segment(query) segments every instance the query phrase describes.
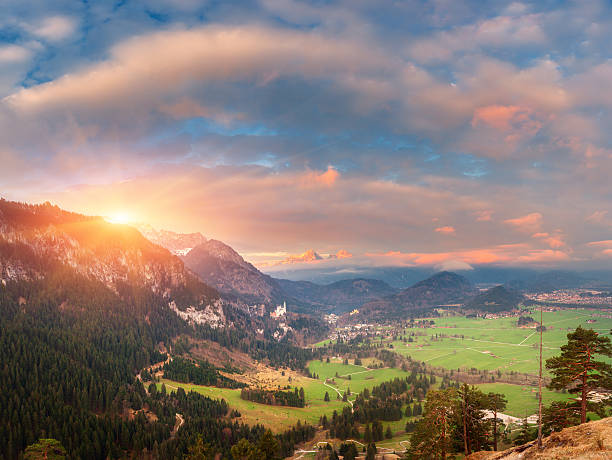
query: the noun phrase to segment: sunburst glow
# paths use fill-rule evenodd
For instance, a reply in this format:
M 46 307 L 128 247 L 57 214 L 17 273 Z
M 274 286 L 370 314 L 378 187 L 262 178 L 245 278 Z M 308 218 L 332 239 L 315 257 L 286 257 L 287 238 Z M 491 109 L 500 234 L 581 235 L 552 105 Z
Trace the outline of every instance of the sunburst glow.
M 115 224 L 119 224 L 123 225 L 127 224 L 131 222 L 131 219 L 129 214 L 125 212 L 119 212 L 109 216 L 105 217 L 105 220 L 110 223 Z

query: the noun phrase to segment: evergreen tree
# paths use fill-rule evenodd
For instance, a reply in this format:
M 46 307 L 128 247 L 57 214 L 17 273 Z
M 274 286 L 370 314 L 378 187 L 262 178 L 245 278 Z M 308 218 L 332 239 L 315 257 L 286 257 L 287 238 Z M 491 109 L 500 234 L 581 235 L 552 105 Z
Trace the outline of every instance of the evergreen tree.
M 452 418 L 455 407 L 456 389 L 448 389 L 429 392 L 425 406 L 425 410 L 422 419 L 418 422 L 410 439 L 410 449 L 409 451 L 411 458 L 420 459 L 424 458 L 437 459 L 445 459 L 451 448 L 452 434 Z
M 375 460 L 377 451 L 376 447 L 374 443 L 369 443 L 367 447 L 366 454 L 366 460 Z
M 364 435 L 364 442 L 367 444 L 371 442 L 372 440 L 372 435 L 370 427 L 369 423 L 368 425 L 367 423 L 365 428 Z
M 464 384 L 457 392 L 458 399 L 456 403 L 455 413 L 456 417 L 456 435 L 457 447 L 461 445 L 466 456 L 470 454 L 474 451 L 484 450 L 488 448 L 488 440 L 489 422 L 484 417 L 484 411 L 487 407 L 488 400 L 487 396 L 475 387 Z
M 329 402 L 330 401 L 330 397 L 328 392 L 326 390 L 325 394 L 324 399 L 325 402 Z
M 278 442 L 270 430 L 266 430 L 264 434 L 260 439 L 257 445 L 258 448 L 261 452 L 261 459 L 270 460 L 274 460 L 278 458 L 278 454 L 280 447 Z
M 589 404 L 588 398 L 589 392 L 599 388 L 612 388 L 612 365 L 605 362 L 596 360 L 596 355 L 612 358 L 612 345 L 609 337 L 600 335 L 591 329 L 584 329 L 580 326 L 573 332 L 567 334 L 568 343 L 561 347 L 561 355 L 547 360 L 546 366 L 554 376 L 548 387 L 554 389 L 567 389 L 571 393 L 578 394 L 580 403 L 580 423 L 585 423 L 588 405 L 593 410 L 603 415 L 603 405 Z
M 487 409 L 493 412 L 492 428 L 493 434 L 493 450 L 497 451 L 498 447 L 498 417 L 497 419 L 498 412 L 502 412 L 506 408 L 507 402 L 503 394 L 495 393 L 490 392 L 487 396 L 488 399 L 487 404 Z
M 556 432 L 568 427 L 578 425 L 580 422 L 580 414 L 579 407 L 570 402 L 565 402 L 555 401 L 549 406 L 544 408 L 542 417 L 544 434 L 548 435 L 554 431 Z

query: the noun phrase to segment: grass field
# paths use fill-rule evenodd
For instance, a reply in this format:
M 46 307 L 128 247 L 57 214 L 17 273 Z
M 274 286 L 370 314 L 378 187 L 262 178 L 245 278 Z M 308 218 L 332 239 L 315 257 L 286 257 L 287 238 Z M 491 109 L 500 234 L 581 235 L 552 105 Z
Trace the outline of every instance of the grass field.
M 465 368 L 507 372 L 512 371 L 523 373 L 538 374 L 538 351 L 539 335 L 534 328 L 519 328 L 516 324 L 517 318 L 507 318 L 491 319 L 455 317 L 434 318 L 436 328 L 422 329 L 407 329 L 406 333 L 417 333 L 414 343 L 393 342 L 395 351 L 432 365 L 450 369 Z M 567 333 L 573 330 L 579 325 L 597 330 L 601 334 L 609 334 L 612 327 L 612 320 L 593 316 L 598 310 L 574 309 L 555 312 L 544 312 L 544 324 L 547 329 L 544 333 L 544 360 L 560 353 L 559 347 L 567 342 Z M 533 312 L 531 316 L 538 321 L 539 313 Z M 589 319 L 597 321 L 592 324 L 585 323 Z M 435 339 L 435 334 L 447 336 Z
M 528 386 L 499 383 L 493 383 L 491 384 L 482 384 L 476 385 L 479 389 L 485 393 L 491 392 L 504 394 L 508 401 L 507 408 L 503 412 L 511 416 L 522 418 L 537 413 L 538 407 L 537 388 Z M 544 388 L 542 392 L 544 407 L 555 401 L 566 400 L 574 396 L 570 394 L 552 391 Z
M 163 378 L 158 385 L 165 384 L 168 391 L 173 391 L 180 386 L 187 391 L 192 390 L 215 399 L 225 399 L 231 408 L 236 409 L 242 414 L 241 420 L 249 424 L 263 424 L 278 433 L 296 424 L 298 420 L 318 425 L 319 418 L 324 414 L 330 416 L 334 410 L 340 411 L 348 404 L 337 399 L 338 391 L 340 395 L 350 387 L 351 392 L 357 393 L 361 391 L 397 377 L 404 377 L 409 374 L 397 369 L 383 369 L 367 370 L 360 366 L 344 365 L 341 360 L 333 360 L 329 363 L 318 361 L 312 361 L 309 365 L 309 369 L 320 376 L 319 380 L 303 377 L 293 378 L 292 382 L 284 381 L 278 381 L 281 386 L 288 384 L 292 386 L 303 387 L 306 395 L 306 408 L 297 408 L 260 404 L 240 399 L 240 389 L 228 389 L 180 383 Z M 326 386 L 324 382 L 326 378 L 333 378 L 337 373 L 346 378 L 335 378 L 337 385 Z M 330 397 L 329 403 L 324 401 L 326 391 Z M 347 374 L 352 374 L 350 381 Z M 349 399 L 355 399 L 353 394 Z

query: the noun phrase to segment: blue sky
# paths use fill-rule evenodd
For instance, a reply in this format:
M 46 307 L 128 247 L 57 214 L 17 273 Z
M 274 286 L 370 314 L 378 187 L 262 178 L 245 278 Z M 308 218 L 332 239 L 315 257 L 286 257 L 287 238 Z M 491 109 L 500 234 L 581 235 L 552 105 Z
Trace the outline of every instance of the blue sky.
M 0 193 L 11 200 L 52 201 L 74 210 L 100 215 L 129 214 L 132 219 L 179 231 L 199 231 L 232 244 L 254 261 L 271 267 L 285 257 L 310 249 L 345 256 L 315 263 L 344 264 L 470 266 L 483 264 L 545 266 L 609 266 L 612 259 L 612 180 L 611 109 L 612 103 L 612 8 L 609 2 L 405 1 L 322 1 L 268 0 L 245 2 L 158 1 L 135 2 L 5 1 L 0 11 Z

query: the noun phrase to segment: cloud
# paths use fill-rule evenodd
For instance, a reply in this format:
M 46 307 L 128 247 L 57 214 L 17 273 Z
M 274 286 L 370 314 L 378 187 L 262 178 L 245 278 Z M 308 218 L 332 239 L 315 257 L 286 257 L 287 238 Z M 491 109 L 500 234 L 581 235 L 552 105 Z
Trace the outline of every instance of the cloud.
M 442 226 L 444 227 L 439 227 L 435 229 L 435 232 L 438 233 L 449 235 L 455 234 L 455 228 L 451 226 Z
M 591 214 L 586 218 L 587 220 L 588 221 L 600 223 L 603 222 L 608 212 L 607 210 L 599 210 L 601 211 L 596 211 Z
M 335 256 L 339 259 L 344 259 L 351 258 L 354 256 L 351 253 L 343 249 L 342 249 L 338 251 Z
M 503 244 L 488 248 L 443 252 L 419 253 L 406 253 L 399 251 L 392 251 L 385 253 L 369 253 L 368 256 L 372 258 L 380 265 L 430 266 L 437 267 L 466 267 L 476 265 L 522 265 L 526 264 L 538 266 L 545 266 L 571 260 L 571 256 L 565 251 L 535 248 L 525 243 L 518 244 Z
M 26 25 L 25 27 L 29 32 L 38 37 L 53 42 L 57 42 L 65 39 L 73 35 L 77 26 L 76 22 L 73 18 L 65 16 L 52 16 L 46 18 L 34 25 Z
M 89 108 L 134 104 L 135 100 L 147 107 L 146 100 L 157 105 L 164 95 L 198 82 L 209 83 L 254 78 L 264 82 L 273 73 L 280 75 L 297 75 L 314 77 L 337 73 L 349 73 L 357 69 L 370 70 L 389 67 L 389 61 L 376 54 L 373 48 L 364 60 L 361 46 L 357 44 L 302 32 L 253 26 L 235 27 L 208 26 L 200 28 L 164 31 L 130 39 L 115 46 L 110 53 L 111 58 L 83 70 L 31 88 L 24 89 L 8 98 L 7 102 L 18 110 L 27 112 L 59 109 L 64 107 Z
M 303 176 L 301 182 L 303 187 L 317 186 L 323 186 L 330 187 L 334 185 L 334 184 L 340 176 L 340 174 L 337 170 L 330 166 L 329 166 L 326 172 L 322 172 L 310 171 Z
M 0 47 L 0 65 L 5 64 L 17 63 L 26 61 L 30 59 L 32 55 L 32 51 L 25 47 L 17 45 L 8 45 Z
M 520 231 L 528 232 L 532 232 L 536 231 L 540 229 L 542 225 L 543 217 L 539 212 L 535 212 L 519 217 L 511 219 L 506 219 L 504 222 L 514 227 Z
M 555 231 L 552 235 L 546 232 L 538 232 L 533 234 L 532 238 L 540 239 L 550 246 L 550 248 L 555 249 L 559 249 L 567 245 L 564 240 L 565 238 L 561 231 Z
M 455 53 L 466 52 L 471 52 L 484 48 L 510 48 L 545 43 L 546 37 L 540 25 L 541 16 L 535 15 L 507 16 L 502 15 L 465 26 L 456 27 L 450 30 L 440 32 L 432 37 L 415 41 L 410 47 L 410 56 L 420 62 L 446 61 L 452 59 Z
M 488 222 L 492 220 L 492 216 L 493 212 L 490 210 L 482 210 L 484 211 L 479 211 L 475 212 L 476 218 L 477 221 L 482 222 Z
M 347 251 L 348 250 L 341 249 L 335 254 L 331 254 L 326 258 L 331 259 L 348 259 L 353 257 L 353 254 Z
M 463 261 L 459 260 L 449 260 L 435 266 L 436 271 L 460 271 L 473 270 L 473 267 L 469 264 Z

